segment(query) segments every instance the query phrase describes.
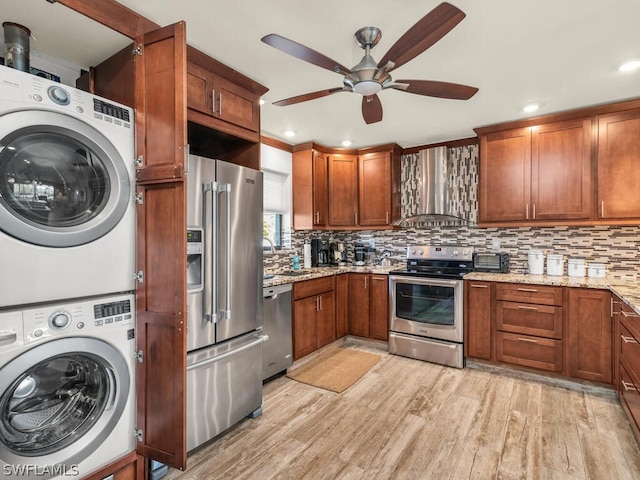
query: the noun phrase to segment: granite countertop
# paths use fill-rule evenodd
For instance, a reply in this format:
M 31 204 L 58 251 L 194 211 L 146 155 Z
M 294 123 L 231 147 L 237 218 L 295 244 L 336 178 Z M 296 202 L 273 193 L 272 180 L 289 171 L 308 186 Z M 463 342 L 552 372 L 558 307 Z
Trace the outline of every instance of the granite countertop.
M 627 281 L 611 277 L 600 278 L 580 277 L 522 274 L 509 274 L 473 272 L 465 275 L 464 280 L 470 280 L 500 282 L 544 285 L 589 288 L 604 289 L 608 289 L 617 296 L 637 313 L 640 314 L 640 287 L 634 282 Z
M 301 269 L 295 272 L 295 275 L 289 275 L 281 273 L 265 271 L 265 275 L 269 274 L 274 275 L 273 278 L 263 279 L 263 286 L 268 287 L 308 280 L 334 275 L 346 273 L 362 273 L 387 274 L 391 271 L 401 268 L 397 264 L 388 267 L 374 266 L 357 266 L 335 267 L 315 267 L 307 269 Z

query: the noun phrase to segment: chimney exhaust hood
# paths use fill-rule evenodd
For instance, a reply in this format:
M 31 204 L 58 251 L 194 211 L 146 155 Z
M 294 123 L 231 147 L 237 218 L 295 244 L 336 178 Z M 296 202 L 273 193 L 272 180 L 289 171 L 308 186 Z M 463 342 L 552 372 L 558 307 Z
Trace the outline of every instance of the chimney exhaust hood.
M 455 206 L 456 188 L 455 181 L 452 177 L 452 168 L 447 147 L 442 146 L 419 151 L 416 163 L 414 158 L 409 167 L 415 178 L 411 181 L 402 182 L 402 218 L 394 223 L 401 226 L 409 226 L 416 223 L 439 222 L 455 222 L 462 225 L 468 224 L 469 220 L 461 213 L 456 211 Z

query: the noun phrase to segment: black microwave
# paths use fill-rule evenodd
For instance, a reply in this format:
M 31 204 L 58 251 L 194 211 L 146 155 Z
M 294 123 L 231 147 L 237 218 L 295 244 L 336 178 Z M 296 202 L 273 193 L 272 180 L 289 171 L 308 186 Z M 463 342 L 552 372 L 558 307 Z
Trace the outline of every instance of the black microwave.
M 475 252 L 473 255 L 473 271 L 485 272 L 508 273 L 509 271 L 509 254 L 505 252 L 491 253 L 481 253 Z

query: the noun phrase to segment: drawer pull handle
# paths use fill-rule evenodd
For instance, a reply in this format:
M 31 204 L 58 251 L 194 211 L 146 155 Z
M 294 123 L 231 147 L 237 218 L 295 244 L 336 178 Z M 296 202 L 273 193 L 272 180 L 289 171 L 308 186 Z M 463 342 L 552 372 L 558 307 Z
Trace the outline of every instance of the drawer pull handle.
M 622 386 L 624 387 L 625 391 L 637 391 L 637 390 L 632 383 L 625 382 L 624 380 L 621 380 Z
M 638 313 L 632 312 L 621 311 L 621 313 L 625 318 L 632 317 L 637 317 L 640 315 L 636 314 Z
M 536 307 L 532 307 L 528 306 L 518 305 L 518 309 L 525 310 L 531 310 L 536 311 L 539 309 Z
M 639 343 L 634 339 L 636 338 L 631 337 L 627 337 L 623 335 L 621 335 L 622 340 L 626 343 L 628 344 L 633 343 Z
M 523 292 L 530 292 L 537 293 L 538 291 L 537 289 L 523 288 L 519 288 L 516 290 Z
M 470 287 L 473 288 L 481 288 L 485 289 L 489 287 L 486 285 L 475 284 L 471 284 Z
M 518 341 L 526 342 L 531 343 L 536 343 L 537 345 L 538 341 L 537 340 L 524 338 L 518 337 Z

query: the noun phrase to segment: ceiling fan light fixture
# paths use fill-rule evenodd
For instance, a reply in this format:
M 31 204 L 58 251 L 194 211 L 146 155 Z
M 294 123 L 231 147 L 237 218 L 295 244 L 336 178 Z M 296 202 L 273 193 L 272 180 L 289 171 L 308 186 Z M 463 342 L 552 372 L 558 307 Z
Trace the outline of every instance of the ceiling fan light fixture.
M 357 93 L 364 96 L 368 96 L 376 94 L 382 90 L 381 84 L 375 81 L 371 80 L 364 80 L 366 81 L 361 81 L 353 85 L 353 92 Z

